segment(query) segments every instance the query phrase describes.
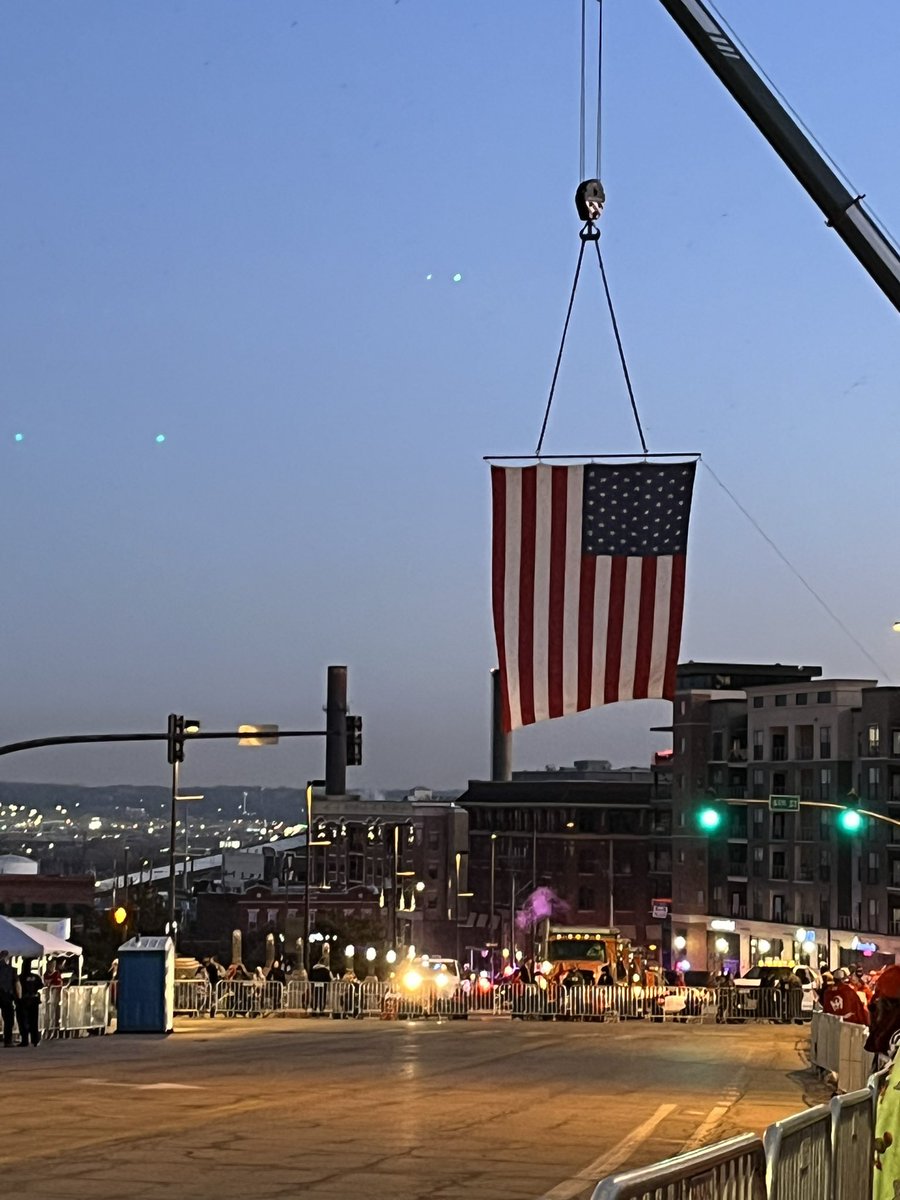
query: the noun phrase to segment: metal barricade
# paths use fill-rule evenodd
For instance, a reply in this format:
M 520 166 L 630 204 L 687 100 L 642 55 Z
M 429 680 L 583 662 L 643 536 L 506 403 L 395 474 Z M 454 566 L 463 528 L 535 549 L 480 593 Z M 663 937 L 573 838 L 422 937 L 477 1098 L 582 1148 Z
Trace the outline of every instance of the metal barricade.
M 366 979 L 359 984 L 359 1015 L 377 1017 L 381 1015 L 385 996 L 388 990 L 388 985 L 376 979 Z
M 329 994 L 329 1006 L 332 1017 L 337 1018 L 355 1018 L 361 1015 L 361 984 L 354 980 L 336 980 L 330 985 Z
M 766 1165 L 763 1144 L 756 1134 L 747 1134 L 646 1167 L 616 1175 L 600 1181 L 592 1194 L 592 1200 L 766 1200 Z
M 865 1087 L 873 1069 L 873 1055 L 864 1049 L 868 1034 L 868 1027 L 841 1020 L 839 1035 L 839 1060 L 837 1079 L 839 1089 L 844 1092 L 854 1091 Z
M 261 980 L 221 980 L 216 987 L 216 1011 L 226 1017 L 261 1017 L 281 1009 L 283 1005 L 283 984 L 277 981 Z
M 41 992 L 41 997 L 39 1021 L 39 1029 L 42 1037 L 47 1038 L 58 1037 L 61 1031 L 62 987 L 44 987 Z
M 198 979 L 175 980 L 174 987 L 174 1013 L 178 1015 L 198 1016 L 207 1013 L 210 1007 L 210 984 L 208 979 Z
M 832 1200 L 871 1200 L 874 1147 L 874 1113 L 871 1090 L 867 1087 L 847 1094 L 833 1097 L 830 1103 L 832 1126 L 832 1169 L 833 1185 Z
M 832 1118 L 829 1107 L 823 1104 L 774 1123 L 765 1131 L 764 1142 L 767 1164 L 768 1200 L 822 1200 L 831 1196 L 832 1160 L 831 1156 Z

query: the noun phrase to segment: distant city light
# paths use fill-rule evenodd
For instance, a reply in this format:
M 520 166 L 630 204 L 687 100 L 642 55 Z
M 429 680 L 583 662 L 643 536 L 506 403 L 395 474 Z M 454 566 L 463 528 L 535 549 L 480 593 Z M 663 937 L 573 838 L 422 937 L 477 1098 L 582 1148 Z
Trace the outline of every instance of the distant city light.
M 157 444 L 163 444 L 166 440 L 166 436 L 163 434 L 158 434 L 155 439 Z
M 453 276 L 453 283 L 457 283 L 461 281 L 462 277 L 460 273 L 458 273 Z
M 14 442 L 20 443 L 24 440 L 24 436 L 21 432 L 17 432 L 14 436 Z

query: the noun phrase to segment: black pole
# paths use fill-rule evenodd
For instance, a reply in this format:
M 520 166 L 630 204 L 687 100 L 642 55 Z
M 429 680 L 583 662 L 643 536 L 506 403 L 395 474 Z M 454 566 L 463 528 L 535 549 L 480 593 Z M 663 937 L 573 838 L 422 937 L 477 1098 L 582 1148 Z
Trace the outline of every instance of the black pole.
M 500 670 L 494 667 L 491 671 L 492 694 L 491 781 L 507 781 L 511 780 L 512 735 L 503 729 L 503 712 Z
M 342 796 L 346 794 L 347 742 L 347 667 L 331 665 L 327 670 L 325 788 L 326 796 Z
M 169 936 L 175 941 L 175 914 L 176 910 L 175 899 L 175 867 L 176 845 L 176 825 L 177 807 L 176 802 L 178 787 L 178 763 L 174 761 L 172 765 L 171 786 L 169 864 Z
M 312 822 L 311 816 L 312 804 L 312 783 L 308 781 L 306 789 L 306 838 L 305 855 L 306 863 L 304 893 L 304 933 L 303 956 L 302 964 L 308 979 L 310 967 L 309 940 L 310 934 L 310 890 Z

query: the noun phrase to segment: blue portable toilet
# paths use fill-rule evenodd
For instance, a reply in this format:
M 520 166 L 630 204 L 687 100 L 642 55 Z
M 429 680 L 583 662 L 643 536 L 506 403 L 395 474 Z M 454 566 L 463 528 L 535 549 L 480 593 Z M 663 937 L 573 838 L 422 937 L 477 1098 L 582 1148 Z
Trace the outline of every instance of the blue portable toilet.
M 170 1033 L 173 1027 L 175 954 L 173 940 L 168 937 L 138 937 L 131 939 L 119 947 L 117 986 L 117 1033 Z

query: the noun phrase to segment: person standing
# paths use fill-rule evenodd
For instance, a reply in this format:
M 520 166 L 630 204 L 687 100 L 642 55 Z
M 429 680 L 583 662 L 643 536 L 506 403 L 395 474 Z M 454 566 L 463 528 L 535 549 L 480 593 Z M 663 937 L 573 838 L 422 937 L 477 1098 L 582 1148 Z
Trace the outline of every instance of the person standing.
M 9 1048 L 12 1044 L 12 1039 L 15 1020 L 15 1008 L 19 993 L 19 984 L 14 970 L 9 961 L 9 953 L 5 950 L 0 950 L 0 1017 L 2 1021 L 4 1046 Z
M 42 979 L 32 968 L 32 960 L 25 958 L 23 962 L 18 982 L 19 986 L 19 993 L 16 1005 L 18 1022 L 22 1046 L 26 1047 L 30 1044 L 35 1047 L 39 1044 L 41 1035 L 39 1025 L 41 994 L 43 983 Z

